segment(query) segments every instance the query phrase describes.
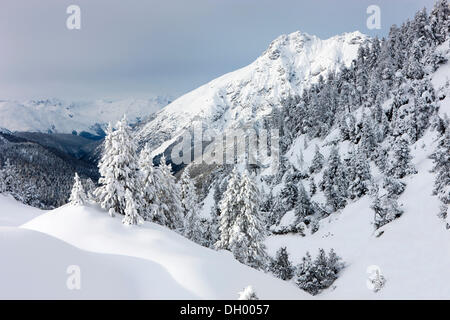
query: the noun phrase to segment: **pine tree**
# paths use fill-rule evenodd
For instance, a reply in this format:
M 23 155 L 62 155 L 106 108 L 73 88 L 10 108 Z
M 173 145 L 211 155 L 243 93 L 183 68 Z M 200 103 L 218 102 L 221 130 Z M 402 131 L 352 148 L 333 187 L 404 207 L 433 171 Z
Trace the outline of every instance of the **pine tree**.
M 346 206 L 346 199 L 348 192 L 348 182 L 345 176 L 345 170 L 344 165 L 341 160 L 339 153 L 336 147 L 333 147 L 330 153 L 325 171 L 324 171 L 322 180 L 320 184 L 320 188 L 324 192 L 327 199 L 327 204 L 333 212 Z
M 215 245 L 217 249 L 230 249 L 230 233 L 235 220 L 238 214 L 240 209 L 238 200 L 240 196 L 240 183 L 241 177 L 239 173 L 236 168 L 234 168 L 228 180 L 227 188 L 223 195 L 222 199 L 219 204 L 220 213 L 219 222 L 220 239 L 218 241 Z
M 70 204 L 77 206 L 83 206 L 87 201 L 87 196 L 85 192 L 84 188 L 78 175 L 79 174 L 75 172 L 74 183 L 69 200 Z
M 82 182 L 84 189 L 86 193 L 87 199 L 88 201 L 95 202 L 95 198 L 94 194 L 96 187 L 96 186 L 92 180 L 90 179 L 92 178 L 88 178 L 82 181 Z
M 439 44 L 443 43 L 447 38 L 448 34 L 450 33 L 449 28 L 450 23 L 449 21 L 450 11 L 449 4 L 447 0 L 438 0 L 435 4 L 433 9 L 430 15 L 430 21 L 432 33 L 436 42 Z
M 362 121 L 361 137 L 359 145 L 361 149 L 365 154 L 366 158 L 371 158 L 375 156 L 374 152 L 376 149 L 377 145 L 376 136 L 375 132 L 374 125 L 371 118 L 363 114 Z
M 401 216 L 404 212 L 399 208 L 396 198 L 391 198 L 386 196 L 381 199 L 377 194 L 371 207 L 375 214 L 374 217 L 374 222 L 375 230 L 387 224 L 397 218 Z
M 397 138 L 393 147 L 393 158 L 390 166 L 388 170 L 388 174 L 391 174 L 393 177 L 401 179 L 407 175 L 417 173 L 416 169 L 414 167 L 411 163 L 412 157 L 410 154 L 410 149 L 406 140 L 402 137 Z
M 289 259 L 289 255 L 286 247 L 282 247 L 277 251 L 275 259 L 271 262 L 270 269 L 270 271 L 277 277 L 283 280 L 289 280 L 293 278 L 295 269 L 292 265 L 291 261 Z
M 312 258 L 309 252 L 306 252 L 306 255 L 302 259 L 302 261 L 297 268 L 296 279 L 296 284 L 303 290 L 311 294 L 317 294 L 319 290 L 318 287 L 319 285 L 317 279 L 315 279 L 313 271 L 313 265 Z
M 380 273 L 380 270 L 376 269 L 374 273 L 371 273 L 368 279 L 369 283 L 371 284 L 372 288 L 373 291 L 376 292 L 380 291 L 384 286 L 386 282 L 386 280 L 384 276 Z
M 117 128 L 114 132 L 110 125 L 107 130 L 107 135 L 105 138 L 103 155 L 99 163 L 99 169 L 101 177 L 99 181 L 100 187 L 95 190 L 95 195 L 102 208 L 109 211 L 111 215 L 118 214 L 125 215 L 127 206 L 131 211 L 134 207 L 137 211 L 142 207 L 141 186 L 138 170 L 138 163 L 136 153 L 136 145 L 133 139 L 125 115 L 122 120 L 117 123 Z M 131 196 L 126 197 L 127 190 Z M 133 204 L 126 203 L 133 200 Z
M 349 197 L 352 199 L 359 198 L 367 194 L 369 191 L 372 179 L 370 171 L 369 162 L 364 153 L 358 148 L 357 151 L 351 152 L 347 170 L 346 169 L 347 174 L 346 176 L 349 182 L 349 189 L 348 187 Z
M 297 267 L 296 283 L 301 289 L 313 295 L 320 293 L 324 289 L 330 287 L 337 278 L 340 271 L 344 268 L 344 264 L 339 256 L 338 257 L 332 248 L 327 256 L 323 249 L 319 249 L 319 254 L 313 262 L 311 256 L 308 251 L 305 257 L 302 258 L 302 263 Z
M 384 176 L 383 183 L 383 187 L 387 192 L 387 196 L 391 198 L 395 198 L 397 197 L 404 192 L 406 185 L 406 184 L 399 179 L 389 176 Z
M 190 167 L 186 167 L 182 175 L 180 180 L 181 198 L 181 203 L 183 211 L 184 219 L 184 232 L 185 236 L 193 241 L 198 243 L 202 243 L 203 232 L 198 215 L 199 209 L 198 197 L 196 192 L 195 187 L 190 177 Z
M 445 132 L 442 136 L 439 141 L 437 148 L 431 157 L 434 163 L 433 170 L 436 176 L 435 180 L 434 185 L 433 193 L 438 196 L 442 203 L 440 212 L 439 216 L 445 219 L 447 216 L 448 207 L 450 203 L 450 130 L 448 125 Z
M 300 182 L 299 192 L 298 199 L 295 210 L 297 218 L 297 223 L 303 221 L 304 218 L 311 215 L 314 215 L 314 208 L 311 202 L 310 198 L 305 189 L 303 185 L 304 184 Z
M 160 208 L 165 219 L 165 225 L 172 229 L 183 229 L 183 211 L 180 196 L 180 192 L 179 187 L 175 180 L 175 178 L 172 174 L 172 169 L 170 164 L 168 165 L 166 161 L 164 154 L 161 158 L 160 163 L 158 170 L 160 174 L 158 193 L 159 201 L 160 204 L 165 204 Z
M 3 170 L 3 177 L 5 192 L 12 193 L 14 196 L 14 192 L 15 194 L 17 188 L 16 184 L 18 176 L 17 171 L 14 165 L 12 164 L 11 163 L 9 159 L 7 159 L 4 166 Z
M 259 300 L 259 299 L 256 294 L 252 287 L 253 286 L 248 286 L 241 292 L 239 292 L 239 299 L 237 300 Z
M 298 189 L 296 185 L 292 180 L 293 179 L 285 179 L 287 180 L 285 185 L 282 189 L 280 193 L 280 197 L 282 209 L 283 213 L 285 213 L 295 208 L 296 205 L 298 201 Z
M 126 201 L 125 216 L 122 221 L 124 225 L 139 225 L 143 223 L 143 218 L 140 216 L 136 207 L 136 203 L 133 198 L 133 194 L 131 193 L 130 189 L 126 189 L 125 198 Z
M 159 188 L 161 188 L 161 175 L 158 168 L 154 167 L 150 148 L 147 143 L 139 154 L 139 165 L 142 188 L 142 203 L 143 201 L 142 213 L 143 217 L 147 220 L 155 222 L 162 225 L 166 225 L 166 219 L 163 212 L 163 208 L 167 210 L 167 206 L 160 202 L 159 195 L 160 195 Z
M 246 170 L 242 176 L 241 182 L 239 186 L 239 192 L 240 196 L 237 200 L 239 209 L 238 214 L 233 222 L 230 232 L 229 247 L 237 260 L 256 269 L 264 269 L 266 266 L 267 255 L 265 251 L 264 239 L 265 231 L 265 225 L 259 211 L 259 196 L 257 187 Z
M 316 144 L 315 149 L 315 153 L 309 170 L 311 174 L 314 173 L 320 172 L 323 167 L 324 161 L 324 157 L 320 152 L 319 148 Z

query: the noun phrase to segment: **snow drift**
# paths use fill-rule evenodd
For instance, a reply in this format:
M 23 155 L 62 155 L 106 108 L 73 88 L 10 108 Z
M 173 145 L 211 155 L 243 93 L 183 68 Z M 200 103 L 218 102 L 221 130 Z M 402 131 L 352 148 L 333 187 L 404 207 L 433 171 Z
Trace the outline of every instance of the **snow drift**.
M 301 291 L 293 284 L 277 279 L 270 275 L 250 268 L 237 262 L 229 252 L 223 251 L 218 252 L 195 244 L 174 232 L 153 223 L 146 222 L 140 227 L 124 226 L 121 221 L 120 217 L 112 218 L 105 212 L 95 207 L 82 207 L 69 205 L 45 213 L 23 225 L 20 229 L 4 229 L 0 231 L 5 245 L 1 247 L 0 254 L 11 258 L 2 263 L 3 275 L 10 274 L 8 287 L 2 287 L 0 295 L 7 297 L 18 297 L 22 291 L 22 297 L 45 298 L 58 296 L 62 292 L 61 298 L 91 298 L 188 299 L 237 299 L 239 292 L 249 285 L 253 286 L 259 297 L 263 299 L 306 299 L 309 295 Z M 67 276 L 66 269 L 68 265 L 80 265 L 82 277 L 82 289 L 77 293 L 71 293 L 65 286 Z M 36 281 L 29 282 L 21 276 L 21 272 L 11 272 L 16 264 L 33 265 L 34 260 L 40 261 L 29 275 L 33 279 L 48 279 L 54 286 L 41 287 Z M 10 294 L 8 290 L 15 282 L 22 289 Z M 16 248 L 8 249 L 10 243 L 15 243 Z M 33 295 L 28 295 L 29 290 L 33 290 Z M 106 281 L 109 286 L 101 287 Z M 90 276 L 84 278 L 84 273 Z

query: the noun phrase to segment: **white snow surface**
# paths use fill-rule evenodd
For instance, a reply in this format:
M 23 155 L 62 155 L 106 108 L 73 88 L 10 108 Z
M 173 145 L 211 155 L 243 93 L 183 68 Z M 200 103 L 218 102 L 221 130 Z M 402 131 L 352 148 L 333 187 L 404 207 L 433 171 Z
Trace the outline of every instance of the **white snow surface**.
M 45 211 L 32 207 L 28 206 L 17 201 L 10 195 L 0 194 L 0 226 L 5 227 L 17 227 L 30 220 L 40 215 Z
M 239 263 L 226 251 L 219 252 L 199 246 L 176 233 L 153 223 L 146 222 L 141 226 L 124 226 L 120 217 L 111 218 L 107 213 L 94 206 L 79 206 L 67 205 L 53 211 L 43 212 L 40 216 L 26 223 L 21 227 L 0 227 L 0 255 L 2 259 L 0 265 L 0 298 L 48 299 L 52 298 L 75 299 L 87 298 L 124 299 L 238 299 L 238 293 L 251 284 L 260 297 L 266 299 L 303 299 L 309 296 L 294 285 L 275 278 L 269 274 L 257 271 Z M 78 265 L 81 271 L 81 290 L 69 290 L 66 286 L 68 275 L 65 270 L 71 265 Z M 12 211 L 3 211 L 1 215 L 10 215 Z M 3 208 L 4 198 L 0 198 L 0 207 Z
M 248 127 L 270 113 L 274 107 L 280 107 L 280 100 L 294 93 L 301 93 L 303 89 L 312 83 L 317 82 L 320 76 L 326 76 L 328 72 L 336 72 L 342 64 L 348 66 L 356 56 L 359 45 L 368 37 L 357 31 L 337 36 L 324 40 L 306 33 L 297 32 L 287 35 L 282 35 L 272 42 L 267 50 L 251 64 L 241 69 L 224 75 L 182 96 L 161 110 L 156 117 L 144 125 L 138 132 L 137 136 L 141 143 L 149 142 L 154 150 L 155 155 L 165 150 L 183 131 L 191 126 L 194 121 L 199 121 L 210 130 L 208 135 L 214 136 L 229 129 Z
M 155 96 L 148 99 L 137 99 L 109 100 L 101 99 L 93 101 L 75 102 L 65 102 L 57 99 L 33 100 L 20 102 L 16 101 L 0 101 L 0 127 L 12 131 L 17 131 L 50 133 L 71 133 L 76 130 L 79 133 L 83 131 L 96 134 L 96 129 L 95 124 L 104 127 L 109 121 L 114 123 L 122 118 L 124 114 L 127 114 L 128 120 L 133 123 L 143 119 L 158 111 L 170 102 L 169 98 L 161 96 Z

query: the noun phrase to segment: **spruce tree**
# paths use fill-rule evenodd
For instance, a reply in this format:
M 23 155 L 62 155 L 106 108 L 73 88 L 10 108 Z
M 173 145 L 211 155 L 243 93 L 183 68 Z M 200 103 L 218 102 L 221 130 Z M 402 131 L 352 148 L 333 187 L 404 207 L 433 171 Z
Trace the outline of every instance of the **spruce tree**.
M 147 220 L 155 222 L 162 225 L 166 225 L 166 219 L 162 209 L 168 207 L 160 201 L 160 195 L 159 188 L 161 188 L 161 175 L 158 168 L 154 167 L 150 148 L 147 143 L 139 154 L 139 165 L 142 190 L 142 216 Z
M 158 170 L 160 174 L 158 193 L 159 199 L 159 203 L 164 205 L 160 208 L 165 218 L 165 225 L 172 229 L 183 229 L 183 211 L 180 196 L 180 192 L 179 187 L 175 180 L 175 178 L 172 174 L 172 170 L 171 165 L 166 163 L 164 154 L 161 158 L 160 163 Z
M 248 286 L 241 292 L 239 292 L 239 299 L 237 300 L 259 300 L 252 286 Z
M 139 211 L 142 206 L 141 195 L 141 182 L 138 171 L 138 163 L 136 153 L 136 145 L 133 139 L 125 116 L 117 124 L 117 128 L 114 132 L 110 125 L 105 138 L 103 155 L 99 163 L 99 169 L 101 177 L 99 181 L 100 185 L 95 191 L 95 195 L 102 208 L 109 211 L 111 215 L 118 214 L 125 215 L 126 208 L 134 208 Z M 133 200 L 133 204 L 126 203 Z M 127 190 L 130 196 L 126 197 Z
M 230 233 L 235 220 L 238 214 L 240 209 L 238 200 L 240 196 L 240 183 L 241 177 L 239 173 L 236 168 L 234 168 L 228 180 L 227 188 L 223 195 L 222 199 L 219 204 L 220 215 L 219 220 L 219 225 L 220 237 L 215 245 L 217 249 L 230 249 Z
M 435 151 L 431 156 L 434 162 L 433 171 L 436 175 L 434 185 L 433 193 L 438 196 L 442 203 L 440 210 L 439 216 L 445 219 L 447 216 L 448 207 L 450 203 L 450 127 L 447 126 L 445 133 L 443 134 L 438 143 L 437 149 Z
M 229 247 L 237 260 L 256 269 L 265 269 L 266 265 L 267 257 L 265 250 L 264 240 L 265 232 L 265 225 L 259 210 L 259 193 L 257 187 L 246 170 L 242 175 L 239 191 L 240 196 L 237 200 L 239 210 L 230 230 Z
M 342 162 L 337 148 L 333 147 L 330 153 L 325 171 L 324 171 L 322 180 L 320 184 L 320 188 L 324 192 L 327 199 L 327 204 L 332 211 L 335 211 L 342 208 L 346 206 L 346 198 L 348 194 L 348 182 L 345 176 L 345 166 Z
M 289 259 L 289 255 L 286 247 L 281 247 L 276 253 L 275 259 L 272 260 L 270 267 L 270 271 L 277 277 L 283 280 L 289 280 L 293 278 L 295 269 L 292 265 L 291 261 Z
M 131 189 L 126 189 L 125 197 L 126 203 L 125 212 L 125 216 L 122 221 L 124 225 L 138 225 L 142 224 L 144 220 L 143 219 L 138 212 L 137 208 L 136 207 L 136 203 L 134 200 L 133 195 L 130 190 Z
M 338 257 L 332 248 L 327 256 L 323 249 L 319 249 L 319 254 L 313 262 L 310 253 L 308 251 L 302 259 L 302 263 L 297 267 L 296 284 L 305 291 L 313 295 L 320 293 L 324 289 L 330 287 L 337 278 L 340 271 L 344 268 L 344 264 L 339 256 Z
M 346 172 L 348 172 L 346 176 L 349 182 L 349 187 L 348 189 L 350 199 L 356 199 L 366 195 L 369 191 L 371 185 L 372 177 L 370 171 L 369 161 L 363 151 L 358 148 L 357 150 L 350 153 L 350 157 L 348 165 Z
M 320 152 L 319 148 L 316 144 L 315 149 L 315 153 L 309 170 L 311 174 L 319 172 L 323 167 L 324 161 L 324 157 Z
M 303 185 L 304 184 L 300 182 L 299 192 L 298 199 L 295 209 L 295 211 L 297 218 L 297 223 L 303 221 L 304 218 L 311 215 L 314 215 L 314 208 L 310 199 L 310 198 Z
M 375 230 L 389 223 L 403 214 L 403 211 L 399 207 L 396 198 L 392 198 L 387 196 L 380 198 L 377 194 L 371 207 L 374 212 L 374 222 Z
M 87 196 L 85 192 L 84 188 L 78 175 L 78 173 L 75 173 L 74 179 L 74 183 L 69 200 L 70 204 L 77 206 L 81 206 L 85 204 L 87 201 Z
M 202 226 L 199 219 L 198 215 L 200 208 L 197 194 L 193 183 L 190 177 L 190 167 L 188 166 L 184 170 L 180 180 L 181 199 L 181 203 L 183 211 L 184 219 L 184 235 L 191 240 L 200 244 L 204 240 L 202 239 L 203 235 Z
M 392 161 L 388 170 L 388 174 L 390 174 L 394 177 L 400 179 L 407 175 L 417 173 L 416 169 L 414 167 L 411 163 L 412 157 L 410 154 L 410 149 L 408 143 L 405 138 L 401 137 L 396 139 L 393 148 L 393 156 Z
M 298 189 L 296 185 L 292 180 L 288 178 L 285 184 L 280 193 L 280 200 L 281 208 L 283 212 L 283 214 L 295 208 L 296 205 L 298 201 Z
M 306 252 L 306 255 L 302 259 L 302 261 L 297 268 L 296 279 L 296 284 L 303 290 L 311 294 L 317 294 L 319 290 L 318 287 L 318 282 L 315 278 L 313 272 L 313 265 L 312 258 L 309 252 Z
M 383 181 L 383 187 L 387 192 L 387 196 L 391 198 L 396 198 L 404 192 L 406 185 L 406 184 L 399 179 L 389 176 L 384 176 Z

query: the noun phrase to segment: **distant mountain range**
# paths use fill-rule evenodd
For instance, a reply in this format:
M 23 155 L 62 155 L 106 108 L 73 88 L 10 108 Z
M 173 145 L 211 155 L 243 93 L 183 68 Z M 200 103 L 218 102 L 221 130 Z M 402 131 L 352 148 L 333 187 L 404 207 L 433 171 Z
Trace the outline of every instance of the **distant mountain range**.
M 67 102 L 57 99 L 33 100 L 20 102 L 16 101 L 0 101 L 0 128 L 6 129 L 13 132 L 28 132 L 51 133 L 74 134 L 90 138 L 102 137 L 104 133 L 104 129 L 108 122 L 117 122 L 125 113 L 132 124 L 136 123 L 145 119 L 172 101 L 169 97 L 161 96 L 157 96 L 147 99 L 103 100 L 71 102 Z

